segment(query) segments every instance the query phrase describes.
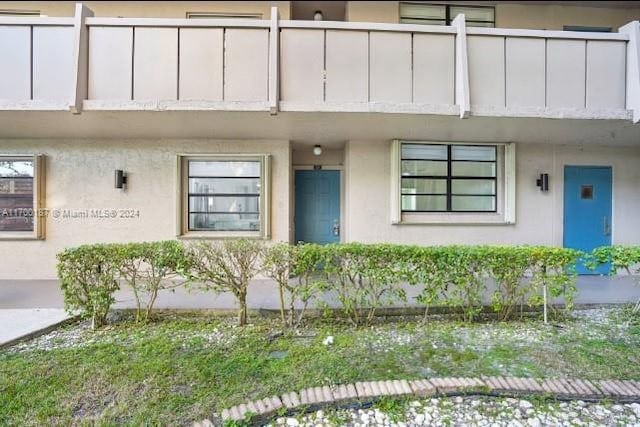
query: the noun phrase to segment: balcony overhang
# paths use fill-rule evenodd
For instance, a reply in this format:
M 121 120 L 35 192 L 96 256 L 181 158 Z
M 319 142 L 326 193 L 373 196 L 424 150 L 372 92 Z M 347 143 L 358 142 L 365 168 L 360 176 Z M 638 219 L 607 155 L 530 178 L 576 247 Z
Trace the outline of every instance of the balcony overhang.
M 226 111 L 86 111 L 79 115 L 73 115 L 66 112 L 0 111 L 0 139 L 48 139 L 53 144 L 67 140 L 107 140 L 111 139 L 144 140 L 178 139 L 241 140 L 295 140 L 323 144 L 339 141 L 356 140 L 380 141 L 397 139 L 418 140 L 485 141 L 566 144 L 594 144 L 608 146 L 640 146 L 640 128 L 627 119 L 594 120 L 472 116 L 462 121 L 457 115 L 400 114 L 319 112 L 282 112 L 274 116 L 262 111 L 247 112 Z

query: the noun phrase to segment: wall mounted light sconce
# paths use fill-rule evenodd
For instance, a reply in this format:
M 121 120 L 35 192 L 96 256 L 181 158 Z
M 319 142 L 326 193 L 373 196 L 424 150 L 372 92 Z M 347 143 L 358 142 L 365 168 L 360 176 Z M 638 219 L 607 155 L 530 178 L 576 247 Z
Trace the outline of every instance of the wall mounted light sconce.
M 542 173 L 538 179 L 536 180 L 536 184 L 540 189 L 540 191 L 544 192 L 548 192 L 549 190 L 549 174 L 546 173 Z
M 315 145 L 313 149 L 313 154 L 317 156 L 320 156 L 322 153 L 322 149 L 321 145 Z
M 118 189 L 122 189 L 126 186 L 127 182 L 127 177 L 123 171 L 124 170 L 115 170 L 115 188 Z

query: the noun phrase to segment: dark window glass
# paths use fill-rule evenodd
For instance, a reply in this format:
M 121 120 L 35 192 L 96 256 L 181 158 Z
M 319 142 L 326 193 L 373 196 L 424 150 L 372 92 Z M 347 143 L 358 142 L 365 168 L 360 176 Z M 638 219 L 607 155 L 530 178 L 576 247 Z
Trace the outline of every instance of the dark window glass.
M 34 163 L 32 159 L 16 158 L 0 158 L 0 232 L 5 231 L 13 232 L 18 231 L 34 231 L 34 226 L 33 218 L 34 212 Z
M 459 14 L 464 14 L 467 26 L 476 27 L 495 27 L 495 8 L 490 6 L 453 5 L 437 4 L 431 4 L 420 2 L 408 2 L 400 2 L 400 23 L 411 24 L 438 25 L 451 25 L 452 20 Z
M 401 148 L 401 208 L 403 212 L 495 212 L 497 208 L 497 146 L 489 146 L 426 144 L 414 144 L 404 143 Z

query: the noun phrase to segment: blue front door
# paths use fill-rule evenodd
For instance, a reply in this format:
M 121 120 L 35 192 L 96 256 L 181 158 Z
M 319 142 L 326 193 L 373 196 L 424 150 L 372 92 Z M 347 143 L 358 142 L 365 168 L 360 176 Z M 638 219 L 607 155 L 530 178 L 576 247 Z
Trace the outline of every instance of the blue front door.
M 612 167 L 588 166 L 565 166 L 564 177 L 564 247 L 577 249 L 588 253 L 597 247 L 611 245 L 612 191 Z M 595 274 L 579 263 L 578 268 L 578 274 Z M 607 274 L 609 270 L 609 266 L 604 265 L 596 273 Z
M 319 243 L 323 244 L 336 242 L 340 241 L 340 172 L 336 170 L 297 170 L 295 174 L 295 242 Z

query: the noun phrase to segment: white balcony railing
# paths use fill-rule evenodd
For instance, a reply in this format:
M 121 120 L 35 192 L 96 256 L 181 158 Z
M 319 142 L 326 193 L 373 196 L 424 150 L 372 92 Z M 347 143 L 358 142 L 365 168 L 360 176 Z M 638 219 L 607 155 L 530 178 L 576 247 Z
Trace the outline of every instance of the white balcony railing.
M 122 110 L 196 110 L 377 112 L 426 114 L 589 118 L 640 119 L 640 72 L 638 68 L 638 22 L 628 24 L 618 33 L 580 33 L 576 32 L 467 28 L 461 14 L 451 26 L 433 26 L 342 22 L 280 21 L 275 7 L 270 20 L 204 20 L 128 18 L 96 18 L 84 5 L 78 4 L 74 18 L 0 18 L 0 109 L 7 110 Z

